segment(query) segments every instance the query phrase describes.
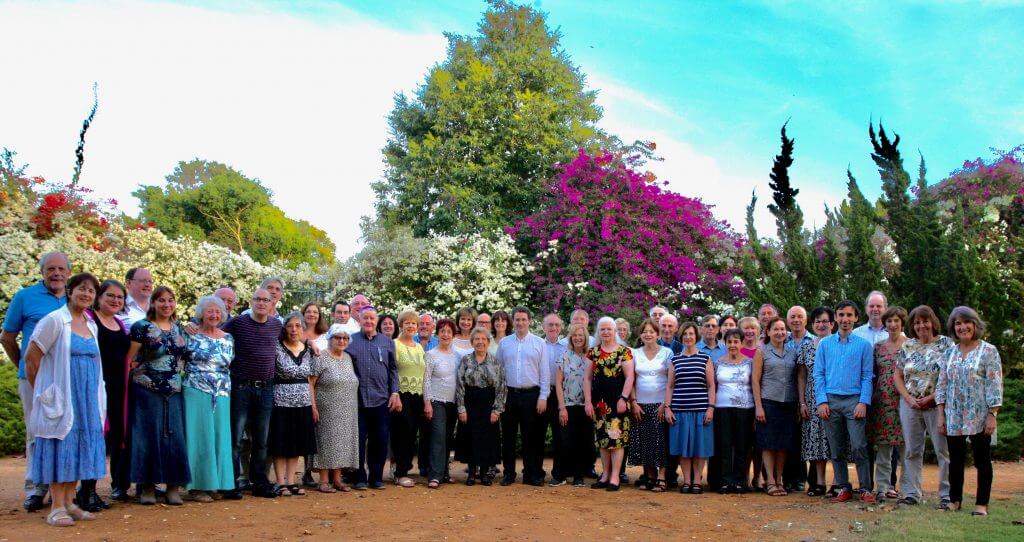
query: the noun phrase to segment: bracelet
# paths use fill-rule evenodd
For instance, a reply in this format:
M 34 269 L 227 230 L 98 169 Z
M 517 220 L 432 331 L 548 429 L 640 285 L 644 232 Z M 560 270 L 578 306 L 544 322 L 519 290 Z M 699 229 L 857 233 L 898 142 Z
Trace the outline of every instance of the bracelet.
M 625 396 L 621 396 L 620 394 L 619 400 L 621 400 L 627 403 L 627 404 L 629 403 L 629 399 Z

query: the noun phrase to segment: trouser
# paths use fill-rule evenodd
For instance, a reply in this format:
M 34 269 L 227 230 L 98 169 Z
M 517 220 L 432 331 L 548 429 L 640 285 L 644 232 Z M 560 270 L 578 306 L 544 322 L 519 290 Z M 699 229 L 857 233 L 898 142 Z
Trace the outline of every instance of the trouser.
M 49 488 L 48 484 L 35 484 L 30 478 L 32 465 L 35 436 L 26 429 L 25 436 L 25 452 L 26 456 L 24 489 L 26 497 L 36 495 L 41 497 L 46 495 Z M 27 379 L 18 379 L 18 393 L 21 401 L 23 413 L 23 418 L 26 428 L 28 427 L 28 421 L 32 411 L 33 397 L 33 388 Z
M 723 486 L 745 486 L 747 482 L 747 471 L 748 457 L 752 443 L 752 433 L 751 428 L 754 422 L 754 409 L 746 408 L 722 408 L 715 411 L 715 454 L 721 467 L 720 476 L 713 488 Z
M 787 454 L 786 460 L 783 470 L 783 479 L 787 487 L 801 490 L 808 481 L 808 467 L 807 462 L 803 460 L 802 456 L 799 452 L 801 449 L 801 441 L 802 436 L 801 423 L 799 419 L 794 418 L 791 422 L 794 426 L 794 441 L 791 448 L 791 453 Z
M 993 477 L 993 468 L 991 460 L 991 436 L 983 433 L 968 436 L 947 436 L 950 462 L 949 471 L 950 493 L 950 502 L 962 503 L 967 441 L 969 437 L 975 467 L 977 471 L 977 486 L 976 505 L 987 506 L 989 502 Z
M 565 467 L 567 459 L 563 444 L 562 433 L 564 429 L 559 422 L 559 412 L 555 388 L 551 387 L 548 401 L 548 407 L 544 415 L 539 417 L 539 426 L 537 430 L 539 434 L 542 453 L 548 427 L 550 426 L 552 435 L 552 455 L 553 459 L 551 477 L 558 480 L 564 480 L 568 475 Z
M 415 454 L 420 472 L 425 475 L 428 462 L 429 446 L 430 421 L 423 416 L 423 394 L 401 393 L 400 398 L 402 406 L 401 412 L 390 412 L 390 443 L 395 465 L 395 474 L 396 478 L 406 477 L 412 469 L 412 459 Z
M 456 404 L 452 402 L 431 401 L 433 412 L 430 422 L 429 443 L 429 459 L 427 464 L 426 475 L 429 480 L 441 480 L 449 476 L 449 458 L 454 442 L 454 433 L 457 420 L 457 411 Z
M 593 421 L 586 414 L 584 406 L 567 406 L 568 424 L 559 431 L 559 436 L 564 456 L 561 473 L 566 479 L 570 476 L 581 481 L 593 467 L 592 451 L 595 443 Z
M 522 389 L 508 388 L 505 412 L 501 415 L 503 471 L 506 477 L 516 477 L 516 439 L 520 434 L 523 460 L 523 480 L 544 479 L 545 474 L 542 467 L 543 457 L 543 437 L 539 436 L 540 420 L 541 416 L 536 411 L 539 394 L 539 387 Z
M 893 488 L 897 487 L 897 471 L 902 472 L 902 453 L 897 453 L 896 447 L 889 447 L 888 452 L 884 453 L 869 443 L 868 450 L 869 469 L 877 474 L 876 467 L 876 462 L 881 458 L 889 464 L 882 467 L 884 471 L 889 473 L 886 490 L 889 488 Z M 876 484 L 875 491 L 886 491 L 879 489 Z
M 904 458 L 904 446 L 896 446 L 880 443 L 876 445 L 876 456 L 878 459 L 875 464 L 874 490 L 878 493 L 884 493 L 895 487 L 892 481 L 895 476 L 895 471 L 891 458 L 896 457 Z M 907 477 L 905 466 L 902 470 L 903 478 Z
M 904 469 L 901 485 L 904 495 L 920 500 L 923 494 L 921 484 L 926 433 L 930 438 L 936 455 L 939 469 L 939 499 L 948 499 L 950 493 L 949 470 L 949 453 L 946 438 L 937 432 L 938 408 L 934 407 L 927 410 L 914 409 L 901 399 L 899 412 L 905 444 Z
M 867 454 L 867 443 L 865 434 L 866 418 L 855 419 L 854 413 L 859 401 L 859 395 L 841 395 L 827 394 L 828 404 L 831 414 L 825 425 L 833 465 L 838 485 L 851 490 L 846 460 L 842 452 L 849 446 L 852 458 L 855 462 L 860 489 L 872 490 L 871 470 Z
M 383 482 L 383 470 L 387 455 L 388 443 L 390 438 L 388 405 L 385 403 L 378 406 L 370 407 L 359 406 L 358 430 L 359 434 L 359 457 L 360 465 L 354 476 L 355 483 L 379 484 Z
M 236 474 L 236 481 L 249 480 L 249 464 L 251 456 L 251 439 L 247 429 L 242 433 L 240 445 L 238 446 L 239 450 L 239 470 Z
M 231 393 L 232 448 L 234 473 L 237 480 L 241 473 L 241 456 L 243 435 L 248 432 L 251 441 L 248 465 L 248 478 L 255 488 L 267 488 L 270 484 L 266 469 L 268 449 L 267 445 L 269 426 L 274 400 L 273 384 L 262 385 L 258 387 L 247 382 L 233 379 Z

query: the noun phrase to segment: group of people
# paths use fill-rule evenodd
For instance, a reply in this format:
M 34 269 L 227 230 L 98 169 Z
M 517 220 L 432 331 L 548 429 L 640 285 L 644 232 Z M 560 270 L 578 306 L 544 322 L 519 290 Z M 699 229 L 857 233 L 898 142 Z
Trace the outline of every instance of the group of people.
M 396 485 L 414 487 L 413 464 L 429 489 L 452 481 L 451 458 L 466 464 L 466 485 L 517 482 L 517 455 L 522 457 L 522 482 L 533 486 L 573 484 L 615 492 L 627 481 L 626 464 L 643 467 L 635 486 L 657 493 L 678 487 L 681 493 L 764 491 L 774 497 L 801 490 L 836 501 L 894 499 L 911 506 L 922 501 L 921 474 L 926 434 L 940 461 L 939 508 L 956 511 L 961 507 L 965 454 L 969 440 L 978 474 L 975 514 L 986 514 L 992 479 L 990 449 L 1002 396 L 1000 357 L 984 338 L 985 326 L 973 309 L 959 306 L 950 313 L 945 331 L 933 309 L 888 307 L 884 294 L 873 292 L 865 302 L 868 323 L 858 327 L 860 308 L 852 300 L 810 311 L 811 335 L 805 308 L 792 306 L 783 319 L 774 305 L 762 305 L 756 317 L 715 316 L 683 322 L 661 305 L 653 308 L 634 333 L 628 320 L 601 317 L 592 331 L 586 311 L 574 310 L 567 328 L 557 313 L 542 317 L 539 336 L 530 330 L 535 316 L 525 307 L 485 314 L 466 307 L 449 319 L 407 310 L 395 316 L 379 313 L 362 294 L 325 308 L 309 302 L 299 312 L 277 313 L 286 286 L 280 278 L 265 279 L 240 315 L 234 290 L 225 286 L 199 299 L 193 318 L 179 322 L 174 290 L 156 284 L 149 270 L 133 267 L 122 282 L 71 272 L 71 261 L 56 251 L 40 257 L 41 281 L 17 292 L 8 308 L 0 341 L 19 371 L 19 387 L 26 423 L 26 510 L 40 510 L 50 494 L 49 524 L 68 527 L 110 506 L 96 493 L 96 483 L 110 471 L 112 500 L 128 500 L 132 483 L 139 503 L 181 505 L 186 492 L 195 502 L 242 498 L 244 490 L 266 497 L 384 488 L 384 469 L 389 460 Z M 554 458 L 550 473 L 544 471 L 545 439 L 550 428 Z M 848 479 L 847 460 L 856 464 L 857 492 Z M 825 464 L 833 463 L 833 482 L 827 490 Z

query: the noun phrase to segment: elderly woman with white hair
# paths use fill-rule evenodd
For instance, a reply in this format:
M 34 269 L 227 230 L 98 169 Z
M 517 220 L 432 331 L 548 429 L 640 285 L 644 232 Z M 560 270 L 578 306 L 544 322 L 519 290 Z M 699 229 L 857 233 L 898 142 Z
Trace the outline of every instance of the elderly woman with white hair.
M 319 470 L 319 490 L 324 493 L 345 492 L 351 491 L 350 487 L 342 482 L 342 471 L 359 468 L 358 427 L 358 378 L 354 370 L 352 358 L 346 351 L 350 341 L 350 336 L 346 328 L 336 325 L 330 328 L 327 333 L 328 348 L 323 351 L 313 361 L 310 372 L 313 420 L 316 424 L 317 451 L 313 458 L 313 468 Z
M 950 461 L 949 468 L 950 495 L 947 510 L 959 510 L 962 505 L 964 474 L 967 443 L 969 438 L 978 480 L 974 515 L 987 516 L 993 476 L 991 457 L 991 437 L 996 432 L 997 416 L 1003 400 L 1001 358 L 995 346 L 983 340 L 986 327 L 974 309 L 964 306 L 953 308 L 948 318 L 947 329 L 958 345 L 950 349 L 945 362 L 940 368 L 935 401 L 938 407 L 938 431 L 947 437 Z
M 627 347 L 618 343 L 615 320 L 606 316 L 600 319 L 597 325 L 599 344 L 588 351 L 587 356 L 589 363 L 586 369 L 584 383 L 585 412 L 594 420 L 603 471 L 598 481 L 590 486 L 595 489 L 605 489 L 609 491 L 619 491 L 620 473 L 630 433 L 629 400 L 634 384 L 634 360 L 632 351 Z
M 269 426 L 268 450 L 273 459 L 277 485 L 276 492 L 277 496 L 305 495 L 305 490 L 293 481 L 299 458 L 316 453 L 316 437 L 312 404 L 310 376 L 313 354 L 305 338 L 306 323 L 301 313 L 294 311 L 285 317 L 280 339 L 277 349 L 274 385 L 274 403 Z
M 182 386 L 185 412 L 186 446 L 192 480 L 189 486 L 193 499 L 198 502 L 212 502 L 209 491 L 229 491 L 235 488 L 232 456 L 230 402 L 231 383 L 229 366 L 234 357 L 234 338 L 219 328 L 228 315 L 224 302 L 214 296 L 207 296 L 200 299 L 197 305 L 195 318 L 199 325 L 198 333 L 186 337 L 184 376 Z

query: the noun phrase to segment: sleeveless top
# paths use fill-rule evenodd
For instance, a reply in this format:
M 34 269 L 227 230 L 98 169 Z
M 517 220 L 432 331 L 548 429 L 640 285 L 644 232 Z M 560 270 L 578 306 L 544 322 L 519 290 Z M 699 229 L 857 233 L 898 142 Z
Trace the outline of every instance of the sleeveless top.
M 738 363 L 727 362 L 722 359 L 714 362 L 716 382 L 716 408 L 754 408 L 754 403 L 751 383 L 753 362 L 748 358 Z
M 690 357 L 683 352 L 675 355 L 671 360 L 674 377 L 674 384 L 670 408 L 674 411 L 702 411 L 707 409 L 709 405 L 708 388 L 706 366 L 710 358 L 708 354 L 699 351 Z

